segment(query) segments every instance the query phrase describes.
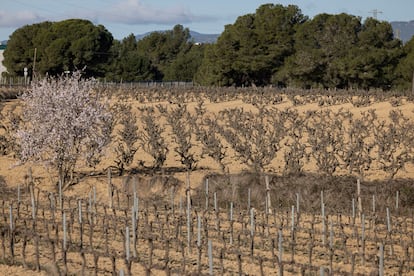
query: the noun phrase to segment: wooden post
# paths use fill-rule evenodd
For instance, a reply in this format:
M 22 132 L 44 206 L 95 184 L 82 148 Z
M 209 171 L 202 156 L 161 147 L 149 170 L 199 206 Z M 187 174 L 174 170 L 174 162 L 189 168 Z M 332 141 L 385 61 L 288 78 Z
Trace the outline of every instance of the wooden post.
M 296 211 L 298 215 L 300 212 L 300 194 L 298 193 L 296 193 Z
M 265 176 L 266 190 L 266 204 L 267 202 L 266 206 L 268 209 L 266 211 L 267 214 L 271 214 L 272 204 L 271 206 L 270 190 L 269 179 L 268 175 Z
M 82 202 L 80 198 L 78 201 L 78 218 L 79 224 L 82 224 Z
M 63 219 L 62 217 L 63 223 L 62 222 L 63 226 L 63 250 L 66 251 L 67 249 L 67 227 L 66 218 L 66 214 L 67 213 L 63 212 Z
M 251 190 L 252 189 L 248 188 L 248 207 L 247 211 L 249 211 L 251 207 Z
M 200 248 L 201 246 L 201 218 L 200 214 L 198 214 L 197 219 L 197 247 Z
M 190 175 L 188 171 L 186 175 L 187 189 L 187 237 L 188 253 L 190 254 L 192 253 L 191 248 L 191 203 L 190 184 Z
M 205 210 L 208 210 L 209 202 L 209 181 L 207 177 L 205 185 Z
M 112 195 L 113 191 L 112 191 L 111 174 L 111 170 L 112 169 L 108 168 L 108 174 L 107 172 L 108 178 L 108 195 L 109 207 L 112 208 L 113 206 L 113 200 Z
M 379 261 L 379 276 L 384 276 L 384 245 L 382 244 L 380 244 Z
M 218 212 L 217 201 L 217 194 L 218 193 L 214 192 L 214 211 L 217 212 Z
M 129 262 L 130 258 L 130 242 L 129 227 L 127 226 L 125 230 L 125 257 L 127 262 Z
M 326 220 L 325 211 L 325 207 L 324 203 L 322 203 L 321 208 L 322 208 L 321 212 L 322 216 L 322 241 L 324 247 L 326 244 Z
M 397 191 L 396 194 L 396 210 L 400 209 L 399 208 L 399 191 Z
M 376 209 L 375 194 L 373 194 L 372 197 L 372 212 L 375 213 Z
M 210 240 L 208 240 L 208 252 L 209 268 L 209 275 L 214 275 L 213 272 L 213 260 L 212 251 L 213 253 L 212 248 L 212 241 Z
M 60 176 L 59 180 L 59 184 L 58 182 L 59 188 L 58 186 L 59 190 L 59 207 L 62 211 L 63 210 L 63 206 L 62 193 L 62 188 L 63 182 L 62 184 L 62 179 Z
M 391 220 L 389 208 L 387 206 L 386 210 L 386 214 L 387 230 L 390 235 L 392 229 L 391 228 Z
M 136 224 L 137 226 L 136 219 L 136 208 L 134 204 L 131 208 L 131 224 L 132 234 L 133 252 L 133 257 L 135 258 L 137 257 L 136 242 Z
M 279 230 L 278 233 L 278 255 L 279 263 L 282 263 L 283 259 L 283 239 L 282 230 Z
M 32 185 L 30 187 L 31 202 L 32 208 L 32 217 L 34 221 L 36 217 L 36 204 L 35 200 L 34 189 Z
M 357 179 L 357 196 L 358 212 L 358 217 L 361 217 L 362 212 L 362 208 L 361 193 L 360 179 Z
M 14 228 L 13 221 L 13 213 L 12 208 L 13 208 L 11 204 L 9 207 L 10 223 L 10 232 L 12 233 Z
M 362 252 L 361 250 L 362 260 L 362 265 L 365 266 L 365 216 L 366 215 L 362 214 L 361 219 L 361 231 L 362 231 L 361 236 Z

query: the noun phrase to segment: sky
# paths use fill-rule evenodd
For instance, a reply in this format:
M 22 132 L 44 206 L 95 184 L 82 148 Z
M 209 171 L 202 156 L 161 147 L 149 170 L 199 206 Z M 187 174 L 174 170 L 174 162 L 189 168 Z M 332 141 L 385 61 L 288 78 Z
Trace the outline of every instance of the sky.
M 287 5 L 297 5 L 303 13 L 311 18 L 319 13 L 327 13 L 331 14 L 346 13 L 359 16 L 364 20 L 366 17 L 373 16 L 376 10 L 378 20 L 393 21 L 407 21 L 414 20 L 414 0 L 297 0 L 279 1 L 233 0 L 116 0 L 0 0 L 0 41 L 9 39 L 10 35 L 17 29 L 23 26 L 46 21 L 59 21 L 72 18 L 88 19 L 96 25 L 101 24 L 111 33 L 115 39 L 121 39 L 133 33 L 135 35 L 157 30 L 170 30 L 175 24 L 180 24 L 194 31 L 210 34 L 219 34 L 223 31 L 226 24 L 233 24 L 238 16 L 254 12 L 260 5 L 269 3 Z

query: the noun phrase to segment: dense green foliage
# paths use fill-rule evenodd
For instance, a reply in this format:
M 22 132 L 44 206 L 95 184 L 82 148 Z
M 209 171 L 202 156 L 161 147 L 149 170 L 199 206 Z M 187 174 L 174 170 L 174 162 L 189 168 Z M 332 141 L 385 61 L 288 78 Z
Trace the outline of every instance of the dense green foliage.
M 154 32 L 138 41 L 137 49 L 140 54 L 149 58 L 153 66 L 157 68 L 158 73 L 155 77 L 156 80 L 164 80 L 168 81 L 177 80 L 192 80 L 195 72 L 196 72 L 201 62 L 203 55 L 203 46 L 197 45 L 190 40 L 190 33 L 188 28 L 185 28 L 181 25 L 175 25 L 172 30 L 161 32 Z
M 286 7 L 279 5 L 267 4 L 258 8 L 256 14 L 250 14 L 239 17 L 233 25 L 227 25 L 224 31 L 218 39 L 217 43 L 207 51 L 197 79 L 200 83 L 208 85 L 235 85 L 237 86 L 255 84 L 256 85 L 265 85 L 271 83 L 272 76 L 284 63 L 285 58 L 293 54 L 294 46 L 294 35 L 296 27 L 306 21 L 306 18 L 297 7 L 291 5 Z
M 152 65 L 150 59 L 137 51 L 137 42 L 134 35 L 132 34 L 120 41 L 114 41 L 113 45 L 110 51 L 110 58 L 105 77 L 110 81 L 124 81 L 129 82 L 138 81 L 153 80 L 157 75 L 156 69 Z
M 409 41 L 406 45 L 394 37 L 391 25 L 387 22 L 369 18 L 362 22 L 360 17 L 347 14 L 320 14 L 309 20 L 296 5 L 265 4 L 259 7 L 255 13 L 240 16 L 233 24 L 227 25 L 215 44 L 201 45 L 192 40 L 188 29 L 176 24 L 171 30 L 152 33 L 138 41 L 133 34 L 120 41 L 113 40 L 112 36 L 102 25 L 94 26 L 90 21 L 74 19 L 54 23 L 46 22 L 22 27 L 13 33 L 6 49 L 4 62 L 10 74 L 23 76 L 23 67 L 33 68 L 34 49 L 37 48 L 36 71 L 42 74 L 60 74 L 65 71 L 87 66 L 86 72 L 91 76 L 104 77 L 109 81 L 126 82 L 155 80 L 160 81 L 193 81 L 202 85 L 230 86 L 271 85 L 307 88 L 356 88 L 407 89 L 412 87 L 414 64 L 414 40 Z
M 42 75 L 48 73 L 52 75 L 59 74 L 67 70 L 72 71 L 86 67 L 85 73 L 90 76 L 102 76 L 105 71 L 104 65 L 108 57 L 108 51 L 112 45 L 113 37 L 102 25 L 95 26 L 90 21 L 77 19 L 71 19 L 53 23 L 47 22 L 23 27 L 15 31 L 11 36 L 4 54 L 4 63 L 11 75 L 23 75 L 23 68 L 26 67 L 32 69 L 35 67 L 35 71 Z M 34 64 L 34 52 L 37 48 L 35 65 Z
M 287 6 L 268 4 L 258 8 L 255 14 L 250 14 L 239 17 L 233 25 L 228 25 L 216 43 L 207 51 L 198 75 L 198 81 L 203 84 L 210 85 L 234 85 L 238 86 L 254 84 L 259 85 L 274 84 L 283 86 L 337 88 L 362 88 L 367 89 L 372 87 L 388 89 L 397 81 L 398 75 L 396 69 L 403 54 L 400 40 L 394 39 L 391 24 L 370 18 L 362 23 L 361 18 L 346 14 L 331 15 L 327 14 L 320 14 L 311 19 L 306 18 L 296 6 Z
M 386 89 L 390 87 L 394 78 L 394 73 L 400 57 L 402 53 L 400 41 L 393 38 L 393 32 L 390 24 L 369 18 L 362 24 L 359 18 L 351 15 L 343 14 L 335 15 L 321 14 L 299 26 L 295 36 L 295 54 L 290 57 L 281 71 L 275 76 L 288 85 L 306 87 L 319 86 L 333 88 L 364 88 L 377 87 Z
M 411 82 L 414 81 L 414 36 L 410 41 L 405 44 L 403 50 L 404 50 L 404 54 L 398 65 L 397 70 L 397 81 L 395 82 L 395 86 L 402 89 L 406 89 L 410 88 L 414 89 L 414 84 Z

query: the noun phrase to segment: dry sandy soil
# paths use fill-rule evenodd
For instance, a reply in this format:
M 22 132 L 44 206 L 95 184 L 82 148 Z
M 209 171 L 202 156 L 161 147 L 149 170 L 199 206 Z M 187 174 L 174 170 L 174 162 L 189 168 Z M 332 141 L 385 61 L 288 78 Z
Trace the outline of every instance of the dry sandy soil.
M 35 181 L 35 185 L 43 190 L 56 192 L 55 180 L 55 176 L 54 172 L 38 164 L 19 164 L 18 161 L 11 156 L 0 156 L 0 176 L 3 177 L 8 188 L 23 187 L 27 180 L 29 169 L 30 168 Z M 84 177 L 80 179 L 79 183 L 72 186 L 64 193 L 68 196 L 80 196 L 84 198 L 95 188 L 98 203 L 99 202 L 107 202 L 108 198 L 107 194 L 107 178 L 105 169 L 113 165 L 112 157 L 113 152 L 108 148 L 107 155 L 103 161 L 94 171 L 86 168 L 78 168 L 79 170 L 88 174 L 97 173 L 97 176 Z M 380 102 L 374 103 L 367 107 L 356 108 L 350 103 L 326 107 L 319 107 L 317 103 L 294 107 L 299 111 L 304 112 L 311 110 L 320 110 L 325 108 L 329 108 L 335 111 L 343 108 L 350 111 L 355 114 L 371 109 L 375 109 L 379 118 L 386 119 L 390 110 L 395 109 L 399 109 L 407 116 L 411 119 L 414 119 L 414 103 L 403 100 L 401 105 L 397 107 L 393 107 L 389 102 Z M 199 188 L 205 175 L 212 173 L 219 172 L 219 166 L 209 159 L 200 160 L 199 165 L 200 169 L 192 172 L 190 178 L 191 188 L 195 190 Z M 240 100 L 233 100 L 233 101 L 217 103 L 211 103 L 207 101 L 205 106 L 208 112 L 216 114 L 221 110 L 228 108 L 242 107 L 246 110 L 250 110 L 255 111 L 256 109 L 253 105 L 247 104 Z M 26 270 L 22 267 L 14 266 L 0 265 L 0 275 L 47 275 L 43 272 L 37 273 L 31 270 Z M 228 165 L 228 171 L 233 174 L 243 172 L 247 167 L 234 159 L 231 155 L 227 157 Z M 414 178 L 414 169 L 412 165 L 408 165 L 405 171 L 400 172 L 396 177 L 410 179 Z M 166 167 L 177 167 L 177 157 L 170 153 L 166 163 Z M 378 171 L 373 171 L 368 175 L 367 179 L 382 179 L 386 176 Z M 291 102 L 286 99 L 275 106 L 280 109 L 289 108 L 293 107 Z M 122 185 L 123 178 L 114 176 L 112 181 L 114 186 L 120 189 Z M 173 175 L 184 183 L 186 180 L 186 172 L 178 172 Z M 157 187 L 148 187 L 152 193 L 163 193 L 163 186 Z M 316 168 L 314 164 L 310 163 L 305 166 L 307 171 L 315 173 Z M 149 157 L 141 149 L 136 155 L 142 160 Z M 276 160 L 271 164 L 275 171 L 278 171 L 280 160 Z M 259 274 L 259 271 L 252 271 L 248 264 L 245 264 L 246 268 L 243 270 L 253 274 Z M 196 103 L 188 103 L 188 110 L 193 113 Z M 131 102 L 135 109 L 143 104 L 132 101 Z M 179 191 L 183 196 L 185 193 L 185 187 L 183 185 Z M 16 104 L 17 101 L 11 101 L 8 105 Z M 136 273 L 144 273 L 144 271 L 138 269 Z M 346 267 L 350 264 L 342 264 Z M 148 194 L 148 191 L 141 192 Z M 270 275 L 271 271 L 265 274 Z M 138 162 L 134 162 L 134 167 Z M 366 271 L 367 274 L 372 271 Z M 169 104 L 165 102 L 161 104 Z

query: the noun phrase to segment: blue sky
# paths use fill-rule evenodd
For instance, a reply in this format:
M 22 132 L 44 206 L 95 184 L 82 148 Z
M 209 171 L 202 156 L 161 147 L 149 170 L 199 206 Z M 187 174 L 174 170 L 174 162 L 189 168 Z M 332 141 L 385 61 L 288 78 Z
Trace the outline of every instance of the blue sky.
M 296 0 L 272 2 L 268 1 L 242 0 L 119 0 L 0 0 L 0 41 L 5 40 L 18 28 L 25 25 L 46 21 L 58 21 L 71 18 L 79 18 L 91 20 L 95 24 L 102 24 L 111 32 L 116 39 L 121 39 L 132 33 L 141 34 L 149 31 L 171 29 L 175 24 L 180 24 L 193 30 L 204 33 L 222 33 L 225 25 L 234 23 L 238 16 L 254 12 L 260 5 L 268 3 L 287 5 L 291 4 L 299 6 L 303 13 L 310 17 L 320 13 L 326 13 L 335 14 L 344 12 L 365 18 L 372 15 L 373 10 L 382 11 L 378 15 L 378 19 L 389 21 L 405 21 L 414 20 L 414 0 Z

